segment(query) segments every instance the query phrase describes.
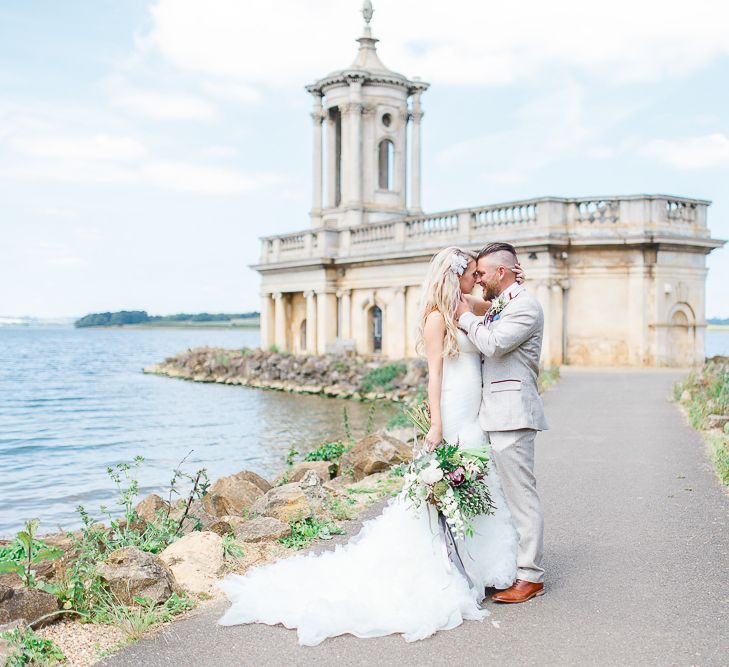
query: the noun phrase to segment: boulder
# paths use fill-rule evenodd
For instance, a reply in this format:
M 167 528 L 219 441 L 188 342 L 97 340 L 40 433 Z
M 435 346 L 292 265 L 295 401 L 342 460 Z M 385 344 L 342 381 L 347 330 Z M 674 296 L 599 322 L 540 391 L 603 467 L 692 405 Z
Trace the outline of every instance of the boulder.
M 271 485 L 265 480 L 253 472 L 244 470 L 238 473 L 218 479 L 210 488 L 208 492 L 203 498 L 203 507 L 210 514 L 216 517 L 221 517 L 227 515 L 242 515 L 258 498 L 271 489 Z
M 177 583 L 183 590 L 192 593 L 210 593 L 216 580 L 224 573 L 224 558 L 222 538 L 214 532 L 205 531 L 190 533 L 167 547 L 160 555 L 160 558 L 172 572 Z
M 304 461 L 296 463 L 281 474 L 274 480 L 274 486 L 284 481 L 287 483 L 297 482 L 301 480 L 310 469 L 315 472 L 322 482 L 328 481 L 331 477 L 330 470 L 331 462 L 327 461 Z
M 165 511 L 169 509 L 169 504 L 156 494 L 149 494 L 136 506 L 135 511 L 137 515 L 142 521 L 141 528 L 145 528 L 143 522 L 152 523 L 158 518 L 158 512 L 164 509 Z
M 32 625 L 42 617 L 52 614 L 60 609 L 57 598 L 53 595 L 44 591 L 36 589 L 14 588 L 6 586 L 0 586 L 0 623 L 7 623 L 21 619 Z M 52 616 L 43 623 L 53 622 Z
M 414 427 L 398 427 L 400 428 L 389 429 L 386 434 L 398 440 L 399 440 L 408 444 L 412 444 L 416 439 L 416 431 Z
M 216 534 L 222 537 L 225 535 L 233 532 L 233 525 L 228 521 L 224 518 L 220 518 L 211 523 L 206 529 L 207 530 Z
M 340 463 L 340 469 L 345 475 L 351 470 L 354 480 L 358 481 L 376 472 L 388 470 L 391 466 L 411 460 L 412 456 L 412 448 L 407 444 L 385 433 L 376 433 L 365 437 L 357 442 L 350 451 L 343 456 Z
M 728 422 L 729 424 L 729 415 L 709 414 L 705 419 L 705 424 L 707 428 L 714 428 L 723 429 Z
M 322 504 L 327 495 L 317 474 L 310 469 L 301 481 L 286 484 L 273 488 L 255 502 L 250 511 L 257 516 L 272 517 L 286 523 L 298 519 L 312 516 L 321 510 Z
M 235 531 L 235 536 L 239 541 L 256 543 L 257 542 L 274 541 L 290 534 L 290 528 L 289 524 L 272 517 L 263 516 L 255 518 L 244 523 L 237 527 Z
M 126 547 L 113 551 L 98 568 L 100 576 L 120 603 L 128 605 L 134 604 L 133 597 L 141 597 L 153 600 L 156 604 L 164 603 L 177 588 L 174 577 L 162 560 L 158 556 L 141 551 L 134 547 Z

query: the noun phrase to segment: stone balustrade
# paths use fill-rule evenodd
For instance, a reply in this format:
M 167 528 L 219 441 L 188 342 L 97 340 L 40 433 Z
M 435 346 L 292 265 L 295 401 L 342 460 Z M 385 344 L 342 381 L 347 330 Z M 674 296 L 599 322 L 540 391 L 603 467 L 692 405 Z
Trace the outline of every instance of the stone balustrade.
M 508 240 L 516 243 L 546 239 L 553 235 L 569 234 L 573 243 L 582 237 L 586 239 L 651 236 L 669 237 L 674 236 L 709 238 L 706 217 L 707 201 L 660 195 L 587 198 L 542 198 L 407 217 L 385 222 L 373 223 L 340 229 L 320 228 L 289 234 L 264 237 L 262 241 L 261 265 L 276 264 L 326 257 L 345 258 L 392 252 L 425 250 L 449 244 L 475 245 L 495 240 Z

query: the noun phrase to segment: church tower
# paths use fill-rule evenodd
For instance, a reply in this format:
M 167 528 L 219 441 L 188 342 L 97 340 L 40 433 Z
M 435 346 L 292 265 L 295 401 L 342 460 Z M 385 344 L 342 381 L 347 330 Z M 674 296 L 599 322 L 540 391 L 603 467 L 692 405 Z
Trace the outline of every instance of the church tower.
M 421 122 L 422 118 L 421 95 L 430 85 L 406 77 L 385 67 L 376 51 L 377 40 L 372 35 L 370 27 L 373 11 L 371 1 L 365 0 L 362 11 L 365 23 L 356 58 L 350 67 L 333 72 L 305 89 L 313 96 L 313 193 L 311 215 L 313 228 L 339 229 L 365 223 L 393 220 L 421 211 Z

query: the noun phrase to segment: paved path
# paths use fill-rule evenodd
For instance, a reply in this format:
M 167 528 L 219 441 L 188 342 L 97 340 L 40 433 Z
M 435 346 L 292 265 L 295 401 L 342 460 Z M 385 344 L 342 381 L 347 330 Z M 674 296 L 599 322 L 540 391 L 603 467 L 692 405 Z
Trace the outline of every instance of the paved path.
M 688 426 L 678 409 L 670 401 L 671 386 L 682 374 L 673 371 L 567 370 L 556 388 L 546 394 L 545 403 L 552 430 L 537 437 L 537 475 L 545 509 L 547 594 L 526 604 L 505 607 L 488 603 L 492 614 L 484 623 L 472 622 L 411 645 L 397 636 L 365 640 L 347 636 L 332 639 L 315 648 L 298 647 L 295 632 L 279 627 L 254 625 L 225 628 L 214 625 L 222 606 L 211 607 L 152 638 L 125 649 L 106 663 L 113 666 L 340 665 L 541 665 L 729 665 L 729 501 L 708 462 L 701 437 Z

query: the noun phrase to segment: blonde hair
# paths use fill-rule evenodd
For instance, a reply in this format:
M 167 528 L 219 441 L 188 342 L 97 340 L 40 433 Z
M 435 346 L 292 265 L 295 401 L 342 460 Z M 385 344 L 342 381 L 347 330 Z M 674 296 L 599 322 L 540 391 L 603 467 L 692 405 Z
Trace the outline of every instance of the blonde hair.
M 458 356 L 457 331 L 455 315 L 460 295 L 459 275 L 452 269 L 456 257 L 462 258 L 468 263 L 477 259 L 476 253 L 456 247 L 448 247 L 438 252 L 431 260 L 427 273 L 421 289 L 421 314 L 417 333 L 416 350 L 419 354 L 424 354 L 425 347 L 424 340 L 424 327 L 428 315 L 434 311 L 440 312 L 444 317 L 446 329 L 443 350 L 443 357 L 453 358 Z

